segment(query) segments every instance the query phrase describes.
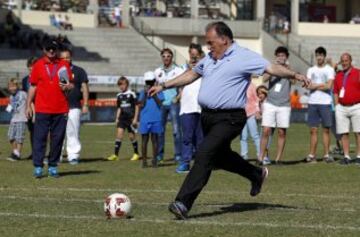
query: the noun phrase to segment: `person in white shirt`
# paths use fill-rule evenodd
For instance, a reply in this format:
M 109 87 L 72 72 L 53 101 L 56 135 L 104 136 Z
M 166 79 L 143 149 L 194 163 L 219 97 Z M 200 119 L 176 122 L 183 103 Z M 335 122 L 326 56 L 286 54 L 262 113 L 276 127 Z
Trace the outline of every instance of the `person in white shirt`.
M 174 148 L 175 161 L 180 161 L 181 157 L 182 136 L 180 126 L 179 110 L 180 110 L 179 100 L 179 96 L 178 92 L 176 88 L 171 88 L 163 91 L 164 96 L 164 100 L 161 107 L 162 113 L 162 124 L 164 128 L 164 132 L 159 135 L 158 154 L 158 160 L 161 165 L 164 157 L 165 137 L 165 133 L 168 115 L 170 114 L 173 132 Z M 173 61 L 173 54 L 172 50 L 168 48 L 164 48 L 160 54 L 162 58 L 163 65 L 158 68 L 154 71 L 156 78 L 157 83 L 163 83 L 176 77 L 183 73 L 184 69 L 176 65 Z
M 316 162 L 316 151 L 318 140 L 318 128 L 321 122 L 323 129 L 323 138 L 324 154 L 323 159 L 327 162 L 332 162 L 333 158 L 329 156 L 330 138 L 330 128 L 332 125 L 332 114 L 331 107 L 332 101 L 331 90 L 335 76 L 335 71 L 331 66 L 327 65 L 325 60 L 326 56 L 326 49 L 322 47 L 318 47 L 315 51 L 316 65 L 308 69 L 307 76 L 311 81 L 312 83 L 309 88 L 310 94 L 308 104 L 308 125 L 310 128 L 311 139 L 310 137 L 310 151 L 306 159 L 307 162 Z
M 123 26 L 122 25 L 121 20 L 121 12 L 120 5 L 118 5 L 114 7 L 114 17 L 116 22 L 116 26 L 119 27 Z
M 185 173 L 189 171 L 190 167 L 190 162 L 193 156 L 194 152 L 198 145 L 202 142 L 203 136 L 200 119 L 201 108 L 198 102 L 198 96 L 200 88 L 201 83 L 201 79 L 199 79 L 190 84 L 183 87 L 180 93 L 181 94 L 180 101 L 180 116 L 182 131 L 183 140 L 182 141 L 182 156 L 180 160 L 179 164 L 175 171 L 178 173 Z M 196 64 L 200 59 L 204 57 L 204 54 L 202 50 L 201 45 L 197 44 L 191 43 L 189 47 L 189 54 L 190 60 L 187 66 L 187 70 L 191 70 Z

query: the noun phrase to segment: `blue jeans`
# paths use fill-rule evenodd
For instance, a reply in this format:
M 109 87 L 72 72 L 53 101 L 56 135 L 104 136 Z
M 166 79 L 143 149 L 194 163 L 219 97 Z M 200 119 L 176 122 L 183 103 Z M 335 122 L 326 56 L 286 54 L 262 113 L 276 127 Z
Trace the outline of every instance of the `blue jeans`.
M 180 108 L 179 104 L 173 104 L 166 106 L 163 105 L 161 108 L 162 118 L 162 124 L 164 128 L 164 132 L 159 134 L 159 140 L 158 155 L 162 158 L 164 157 L 165 139 L 166 127 L 168 115 L 170 114 L 173 132 L 174 146 L 175 150 L 174 153 L 175 157 L 180 157 L 181 153 L 182 137 L 180 129 L 180 121 L 179 114 Z
M 246 124 L 244 127 L 240 136 L 241 152 L 241 156 L 245 159 L 249 158 L 248 157 L 248 146 L 247 139 L 248 141 L 249 132 L 255 146 L 256 150 L 257 157 L 259 157 L 260 151 L 260 136 L 258 130 L 257 122 L 255 116 L 256 115 L 254 115 L 247 118 Z
M 180 116 L 182 129 L 183 138 L 182 145 L 182 157 L 180 161 L 181 164 L 189 164 L 191 160 L 195 150 L 196 150 L 203 139 L 203 135 L 201 126 L 200 113 L 190 113 L 188 114 L 184 114 Z

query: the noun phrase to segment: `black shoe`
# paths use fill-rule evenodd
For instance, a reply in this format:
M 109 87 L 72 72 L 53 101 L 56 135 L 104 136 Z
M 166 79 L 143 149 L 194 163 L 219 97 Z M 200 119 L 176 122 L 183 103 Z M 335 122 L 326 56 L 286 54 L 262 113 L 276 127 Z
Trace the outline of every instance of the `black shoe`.
M 355 160 L 355 164 L 358 165 L 360 165 L 360 158 L 356 158 Z
M 340 161 L 340 165 L 349 165 L 351 163 L 351 159 L 347 158 L 344 158 Z
M 152 166 L 153 168 L 157 168 L 158 167 L 158 163 L 156 158 L 152 159 Z
M 176 201 L 169 204 L 168 210 L 173 214 L 174 214 L 176 218 L 182 220 L 186 220 L 187 218 L 187 216 L 188 210 L 184 204 L 178 201 Z
M 265 167 L 263 167 L 261 173 L 262 171 L 261 176 L 258 181 L 252 182 L 251 187 L 250 194 L 251 196 L 255 196 L 259 194 L 261 192 L 261 188 L 263 184 L 269 173 L 268 169 Z
M 148 166 L 147 160 L 145 159 L 143 159 L 142 162 L 142 168 L 147 168 Z
M 7 160 L 12 161 L 19 161 L 20 159 L 20 157 L 13 153 L 11 153 L 9 157 L 8 156 Z

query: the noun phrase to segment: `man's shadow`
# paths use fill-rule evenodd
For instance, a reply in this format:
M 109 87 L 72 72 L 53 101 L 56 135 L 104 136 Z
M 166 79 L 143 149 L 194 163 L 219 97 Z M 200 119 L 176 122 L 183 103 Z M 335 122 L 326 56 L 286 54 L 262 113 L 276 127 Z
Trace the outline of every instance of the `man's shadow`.
M 207 212 L 191 215 L 187 217 L 190 219 L 195 218 L 193 219 L 199 218 L 210 217 L 224 214 L 229 213 L 239 213 L 243 212 L 260 210 L 271 209 L 285 209 L 294 210 L 299 208 L 297 207 L 278 204 L 258 203 L 232 203 L 234 204 L 229 204 L 229 206 L 220 207 L 220 210 L 215 211 L 211 212 Z M 226 204 L 213 204 L 214 206 L 223 205 L 228 205 Z
M 67 171 L 59 172 L 59 174 L 61 177 L 68 176 L 73 176 L 82 175 L 93 174 L 100 173 L 100 171 L 96 170 L 84 170 L 80 171 Z

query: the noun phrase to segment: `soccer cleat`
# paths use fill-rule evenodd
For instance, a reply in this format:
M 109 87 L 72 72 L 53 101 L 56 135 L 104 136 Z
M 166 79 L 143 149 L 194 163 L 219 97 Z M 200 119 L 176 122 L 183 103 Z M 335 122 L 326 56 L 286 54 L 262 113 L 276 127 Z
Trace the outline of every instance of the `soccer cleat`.
M 349 165 L 351 163 L 351 159 L 347 157 L 344 157 L 340 162 L 341 165 Z
M 33 173 L 34 177 L 39 179 L 40 178 L 43 176 L 43 168 L 41 167 L 35 167 Z
M 188 173 L 190 169 L 190 165 L 186 163 L 182 163 L 184 164 L 179 164 L 177 168 L 176 169 L 176 173 L 182 174 L 183 173 Z
M 324 156 L 323 159 L 326 163 L 331 163 L 335 161 L 333 157 L 328 155 L 326 156 Z
M 164 160 L 163 161 L 163 156 L 160 155 L 159 154 L 156 158 L 159 164 L 163 164 Z
M 313 155 L 308 155 L 305 159 L 306 162 L 309 163 L 317 163 L 316 157 L 312 156 Z
M 79 164 L 79 160 L 77 159 L 71 159 L 73 160 L 69 160 L 69 164 L 74 165 L 75 165 Z
M 57 178 L 59 177 L 59 173 L 58 172 L 57 167 L 51 167 L 51 165 L 48 169 L 48 176 L 51 177 Z
M 168 208 L 168 209 L 171 213 L 175 215 L 176 218 L 182 220 L 186 220 L 187 218 L 188 209 L 186 207 L 182 202 L 176 201 L 171 203 L 170 204 Z
M 152 161 L 152 166 L 153 168 L 157 168 L 158 166 L 158 160 L 155 158 L 153 158 Z
M 267 157 L 265 157 L 263 161 L 262 160 L 261 165 L 266 166 L 266 165 L 270 165 L 271 163 L 270 159 Z
M 144 168 L 147 168 L 148 166 L 147 159 L 144 159 L 143 157 L 142 162 L 142 166 L 140 167 Z
M 8 156 L 7 160 L 12 161 L 19 161 L 20 159 L 20 157 L 13 153 L 11 153 L 9 157 Z
M 263 167 L 261 171 L 261 177 L 256 181 L 251 183 L 251 187 L 250 194 L 251 196 L 255 196 L 259 194 L 261 191 L 262 186 L 264 182 L 268 176 L 269 172 L 267 168 L 265 167 Z
M 119 159 L 117 155 L 114 154 L 110 156 L 106 159 L 109 161 L 117 161 Z
M 358 165 L 360 165 L 360 157 L 357 157 L 355 160 L 355 164 Z
M 129 160 L 134 161 L 138 161 L 140 159 L 139 155 L 135 153 L 136 154 L 133 154 L 132 158 Z

